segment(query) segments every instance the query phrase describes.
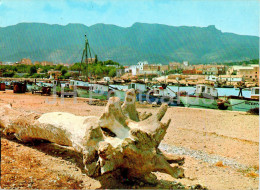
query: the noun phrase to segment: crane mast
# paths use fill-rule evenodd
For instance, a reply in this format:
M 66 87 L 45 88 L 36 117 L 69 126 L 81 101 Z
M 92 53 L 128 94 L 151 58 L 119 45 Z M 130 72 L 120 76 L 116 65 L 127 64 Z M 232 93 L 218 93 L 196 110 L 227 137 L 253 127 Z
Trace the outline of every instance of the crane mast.
M 89 73 L 88 68 L 89 60 L 88 58 L 92 59 L 90 48 L 88 40 L 86 34 L 85 37 L 85 47 L 83 51 L 81 62 L 81 67 L 83 62 L 83 60 L 85 56 L 86 70 L 86 77 L 88 81 L 88 71 Z M 82 71 L 82 68 L 81 69 Z

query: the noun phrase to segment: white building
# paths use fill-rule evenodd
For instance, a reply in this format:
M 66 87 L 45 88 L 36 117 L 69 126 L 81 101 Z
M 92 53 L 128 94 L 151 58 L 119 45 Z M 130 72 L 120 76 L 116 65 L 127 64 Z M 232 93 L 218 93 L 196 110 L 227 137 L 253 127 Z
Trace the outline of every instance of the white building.
M 244 81 L 244 79 L 242 75 L 219 75 L 218 80 L 222 82 L 224 81 L 231 82 L 239 82 Z
M 187 67 L 188 65 L 189 67 L 189 65 L 188 61 L 183 61 L 183 65 Z
M 143 61 L 143 62 L 140 61 L 136 64 L 138 65 L 132 65 L 125 69 L 125 73 L 132 73 L 133 76 L 137 75 L 135 74 L 143 73 L 144 65 L 145 65 L 147 64 L 148 66 L 148 62 L 147 61 Z
M 218 77 L 213 75 L 208 75 L 210 76 L 206 76 L 205 79 L 206 81 L 210 81 L 215 82 L 218 80 Z
M 110 77 L 104 77 L 103 80 L 109 82 L 110 81 Z
M 132 73 L 132 75 L 136 75 L 137 71 L 137 65 L 132 65 L 127 68 L 125 68 L 125 73 Z
M 206 81 L 215 82 L 219 81 L 222 82 L 226 81 L 227 82 L 240 82 L 244 80 L 243 77 L 244 76 L 238 75 L 218 75 L 220 76 L 208 75 L 210 76 L 206 76 L 205 79 Z
M 139 70 L 142 71 L 143 71 L 144 65 L 148 65 L 148 62 L 146 61 L 142 61 L 144 62 L 139 61 L 137 64 Z

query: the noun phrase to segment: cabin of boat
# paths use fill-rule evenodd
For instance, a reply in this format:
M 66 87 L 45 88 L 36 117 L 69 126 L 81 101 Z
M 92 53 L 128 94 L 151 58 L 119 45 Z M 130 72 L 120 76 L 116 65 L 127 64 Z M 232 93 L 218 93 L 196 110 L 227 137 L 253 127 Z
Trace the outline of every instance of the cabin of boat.
M 109 86 L 105 85 L 97 84 L 92 84 L 90 88 L 90 90 L 91 90 L 96 93 L 101 94 L 106 94 L 106 96 L 109 90 Z
M 215 87 L 210 85 L 204 84 L 197 84 L 196 87 L 195 94 L 193 95 L 189 95 L 186 93 L 179 96 L 181 103 L 186 107 L 194 107 L 205 108 L 218 109 L 218 105 L 217 101 L 218 95 L 217 89 L 213 88 Z
M 89 89 L 89 82 L 87 82 L 76 80 L 70 80 L 69 87 L 69 88 L 73 89 L 75 85 L 77 88 L 88 89 Z
M 147 88 L 145 84 L 137 83 L 132 83 L 128 85 L 128 89 L 133 89 L 138 90 L 143 92 L 147 91 Z
M 212 97 L 218 97 L 218 94 L 217 89 L 214 88 L 214 86 L 205 84 L 200 84 L 196 85 L 196 87 L 195 94 L 198 95 L 208 95 Z

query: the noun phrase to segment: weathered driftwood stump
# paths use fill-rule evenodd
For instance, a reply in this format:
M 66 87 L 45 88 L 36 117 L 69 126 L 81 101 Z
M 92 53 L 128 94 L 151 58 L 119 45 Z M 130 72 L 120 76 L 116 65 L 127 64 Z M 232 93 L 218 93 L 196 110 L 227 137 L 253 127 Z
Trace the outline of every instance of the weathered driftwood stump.
M 180 158 L 172 157 L 162 153 L 158 148 L 160 143 L 163 138 L 170 123 L 170 119 L 167 123 L 162 123 L 161 120 L 167 110 L 167 105 L 163 104 L 159 109 L 158 113 L 153 115 L 144 113 L 142 114 L 138 113 L 135 106 L 135 95 L 134 90 L 128 90 L 124 104 L 121 107 L 119 98 L 115 97 L 110 98 L 104 112 L 100 118 L 93 116 L 84 117 L 66 113 L 59 112 L 47 113 L 40 116 L 28 113 L 20 113 L 14 110 L 9 106 L 2 106 L 0 110 L 0 126 L 4 128 L 3 133 L 14 133 L 17 139 L 26 142 L 38 139 L 43 139 L 61 145 L 72 146 L 77 151 L 82 153 L 86 172 L 90 176 L 98 176 L 110 172 L 119 171 L 130 179 L 138 179 L 152 182 L 156 177 L 150 172 L 158 171 L 166 173 L 176 178 L 183 177 L 184 173 L 183 169 L 178 166 L 172 167 L 170 163 L 178 162 Z

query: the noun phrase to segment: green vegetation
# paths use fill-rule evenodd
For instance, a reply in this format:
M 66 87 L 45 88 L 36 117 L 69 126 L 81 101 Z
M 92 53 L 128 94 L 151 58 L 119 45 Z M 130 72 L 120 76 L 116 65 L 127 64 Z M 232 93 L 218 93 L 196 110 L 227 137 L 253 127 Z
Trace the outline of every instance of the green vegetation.
M 120 66 L 120 64 L 111 60 L 110 60 L 102 62 L 103 61 L 97 61 L 97 62 L 92 64 L 88 64 L 88 71 L 88 75 L 98 79 L 104 77 L 104 76 L 115 77 L 116 75 L 116 69 L 123 69 L 123 66 Z M 83 75 L 86 75 L 87 67 L 87 65 L 84 63 L 75 63 L 74 65 L 69 68 L 69 70 L 82 72 Z
M 67 79 L 71 77 L 73 75 L 69 72 L 72 71 L 76 71 L 81 72 L 83 76 L 87 74 L 86 73 L 87 67 L 85 63 L 76 63 L 68 67 L 61 65 L 48 66 L 36 65 L 0 65 L 0 68 L 3 72 L 3 77 L 13 77 L 17 78 L 21 77 L 28 78 L 48 78 L 49 76 L 48 71 L 53 70 L 57 71 L 61 71 L 61 76 L 58 78 L 63 79 Z M 103 61 L 97 61 L 96 63 L 90 64 L 88 66 L 88 71 L 89 71 L 88 75 L 95 78 L 101 78 L 105 76 L 113 77 L 116 76 L 116 70 L 117 68 L 122 69 L 124 68 L 118 63 L 111 60 L 110 60 L 102 62 Z M 41 71 L 38 74 L 37 71 Z
M 166 75 L 173 74 L 182 74 L 183 70 L 184 69 L 178 69 L 174 70 L 171 70 L 165 73 Z

